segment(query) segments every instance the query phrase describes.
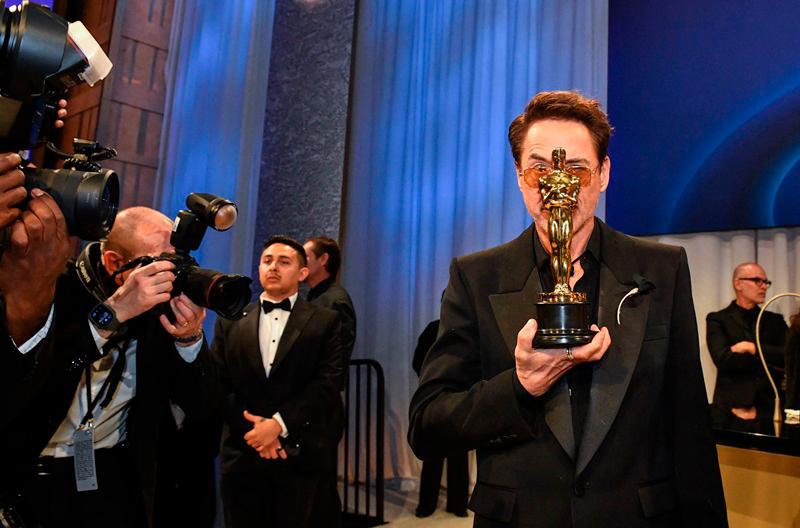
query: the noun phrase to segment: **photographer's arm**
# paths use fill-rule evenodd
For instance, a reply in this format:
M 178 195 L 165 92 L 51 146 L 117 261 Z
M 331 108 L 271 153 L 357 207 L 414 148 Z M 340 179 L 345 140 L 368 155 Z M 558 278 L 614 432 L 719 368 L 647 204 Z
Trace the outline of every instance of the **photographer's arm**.
M 0 258 L 0 291 L 4 297 L 6 310 L 5 316 L 8 333 L 15 343 L 22 344 L 37 333 L 44 325 L 50 313 L 55 293 L 56 281 L 66 265 L 70 248 L 65 219 L 53 198 L 37 188 L 31 192 L 32 198 L 19 220 L 12 225 L 9 245 Z

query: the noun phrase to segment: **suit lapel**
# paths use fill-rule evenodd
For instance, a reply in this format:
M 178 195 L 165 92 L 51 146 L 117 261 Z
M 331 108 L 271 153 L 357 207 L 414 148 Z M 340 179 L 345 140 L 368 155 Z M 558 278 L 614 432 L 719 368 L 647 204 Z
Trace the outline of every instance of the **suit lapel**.
M 259 331 L 260 305 L 253 303 L 246 308 L 243 318 L 239 322 L 233 323 L 239 325 L 239 330 L 236 334 L 241 346 L 239 347 L 231 347 L 231 350 L 243 350 L 243 360 L 246 365 L 246 371 L 252 372 L 261 380 L 266 380 L 266 374 L 261 353 L 259 339 Z
M 293 307 L 280 340 L 273 363 L 271 373 L 275 371 L 288 354 L 305 326 L 314 312 L 313 306 L 308 302 L 298 297 Z
M 530 318 L 536 318 L 536 303 L 542 288 L 538 272 L 534 265 L 533 228 L 530 227 L 511 243 L 507 264 L 504 269 L 498 270 L 500 281 L 499 293 L 490 295 L 489 300 L 495 320 L 501 333 L 509 355 L 513 361 L 518 332 Z M 560 379 L 543 397 L 543 405 L 546 423 L 566 453 L 574 460 L 575 454 L 575 446 L 568 389 L 564 379 Z
M 590 395 L 590 403 L 576 464 L 576 474 L 580 474 L 586 467 L 607 434 L 619 410 L 629 384 L 640 353 L 649 309 L 650 295 L 635 295 L 626 299 L 620 314 L 621 325 L 616 323 L 617 309 L 621 300 L 635 285 L 632 279 L 638 268 L 630 241 L 609 229 L 598 220 L 596 226 L 602 230 L 603 244 L 600 276 L 598 325 L 608 327 L 611 338 L 611 345 L 601 361 L 594 366 Z

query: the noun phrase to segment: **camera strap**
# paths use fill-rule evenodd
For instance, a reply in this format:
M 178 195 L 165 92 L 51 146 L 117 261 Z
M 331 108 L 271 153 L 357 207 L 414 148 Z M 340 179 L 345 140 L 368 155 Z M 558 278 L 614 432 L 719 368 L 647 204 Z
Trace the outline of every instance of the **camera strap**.
M 99 402 L 102 409 L 109 405 L 120 382 L 126 365 L 126 358 L 125 354 L 130 342 L 130 338 L 126 338 L 121 340 L 113 340 L 106 343 L 103 347 L 104 355 L 109 354 L 114 348 L 118 348 L 118 355 L 113 364 L 109 374 L 106 378 L 97 395 L 92 399 L 91 386 L 91 364 L 87 364 L 85 368 L 86 386 L 87 411 L 80 423 L 81 426 L 86 426 L 89 421 L 93 419 L 93 413 Z M 101 404 L 100 400 L 105 395 Z
M 73 435 L 73 459 L 76 488 L 78 492 L 98 490 L 98 483 L 95 462 L 94 429 L 93 412 L 102 397 L 104 399 L 100 405 L 104 408 L 110 403 L 122 377 L 126 361 L 126 352 L 131 338 L 111 340 L 104 345 L 103 350 L 107 354 L 116 346 L 119 354 L 96 396 L 92 399 L 91 386 L 91 363 L 85 366 L 87 411 Z
M 81 283 L 89 293 L 95 297 L 100 302 L 104 302 L 112 293 L 108 291 L 104 280 L 98 269 L 101 257 L 100 250 L 100 242 L 93 242 L 88 244 L 78 256 L 75 263 L 78 277 Z

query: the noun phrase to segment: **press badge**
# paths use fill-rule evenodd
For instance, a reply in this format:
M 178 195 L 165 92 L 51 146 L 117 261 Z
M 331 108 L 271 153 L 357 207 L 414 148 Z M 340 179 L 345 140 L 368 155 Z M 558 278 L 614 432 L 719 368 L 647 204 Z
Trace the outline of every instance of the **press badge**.
M 73 435 L 74 447 L 74 469 L 77 492 L 97 490 L 98 488 L 94 454 L 93 427 L 91 422 L 87 425 L 80 425 Z

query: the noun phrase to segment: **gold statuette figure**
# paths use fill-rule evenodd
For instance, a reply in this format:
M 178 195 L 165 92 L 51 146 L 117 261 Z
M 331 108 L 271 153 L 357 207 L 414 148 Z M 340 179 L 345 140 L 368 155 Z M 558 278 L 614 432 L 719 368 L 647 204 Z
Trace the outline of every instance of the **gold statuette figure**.
M 533 345 L 540 348 L 567 347 L 578 346 L 589 342 L 595 332 L 588 329 L 589 323 L 589 304 L 584 293 L 572 291 L 569 284 L 572 268 L 570 247 L 572 239 L 573 211 L 577 207 L 581 181 L 579 177 L 569 173 L 565 166 L 566 154 L 564 149 L 555 149 L 552 153 L 552 170 L 537 179 L 544 210 L 548 216 L 548 236 L 550 244 L 551 266 L 555 287 L 552 292 L 539 294 L 539 301 L 537 305 L 537 318 L 540 326 Z

